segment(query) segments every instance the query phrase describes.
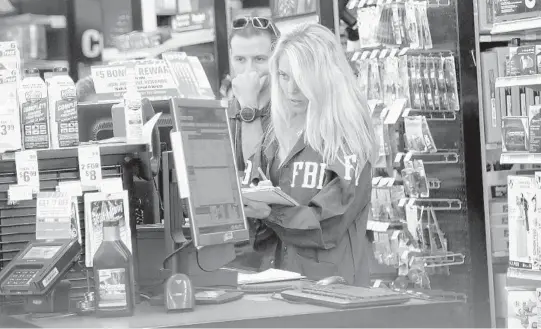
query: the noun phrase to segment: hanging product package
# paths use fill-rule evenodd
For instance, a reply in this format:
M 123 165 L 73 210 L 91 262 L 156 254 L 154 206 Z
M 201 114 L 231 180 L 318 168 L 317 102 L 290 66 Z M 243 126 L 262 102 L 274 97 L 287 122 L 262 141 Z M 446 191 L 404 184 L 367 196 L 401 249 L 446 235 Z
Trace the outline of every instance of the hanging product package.
M 434 153 L 438 151 L 436 147 L 425 116 L 409 116 L 404 118 L 405 126 L 405 132 L 406 146 L 409 151 L 419 152 L 424 153 Z

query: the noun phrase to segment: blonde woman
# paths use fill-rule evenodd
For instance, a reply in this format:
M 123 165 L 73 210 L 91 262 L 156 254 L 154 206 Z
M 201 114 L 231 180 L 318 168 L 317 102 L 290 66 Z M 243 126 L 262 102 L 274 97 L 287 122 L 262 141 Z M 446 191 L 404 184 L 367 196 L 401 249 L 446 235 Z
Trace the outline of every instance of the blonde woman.
M 339 41 L 328 29 L 318 24 L 311 24 L 297 28 L 280 39 L 270 60 L 271 92 L 271 122 L 260 153 L 254 155 L 252 177 L 262 179 L 257 172 L 259 166 L 273 183 L 295 199 L 301 205 L 293 207 L 276 206 L 245 200 L 246 216 L 259 219 L 276 233 L 280 240 L 267 265 L 301 273 L 312 279 L 319 279 L 335 275 L 343 277 L 349 284 L 364 285 L 369 283 L 369 253 L 366 229 L 371 192 L 371 164 L 376 150 L 374 132 L 370 122 L 370 115 Z

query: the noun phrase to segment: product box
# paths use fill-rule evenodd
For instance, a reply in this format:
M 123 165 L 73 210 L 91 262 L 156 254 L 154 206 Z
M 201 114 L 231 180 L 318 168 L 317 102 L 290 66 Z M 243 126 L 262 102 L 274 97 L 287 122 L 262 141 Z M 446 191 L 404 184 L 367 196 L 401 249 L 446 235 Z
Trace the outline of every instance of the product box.
M 502 118 L 502 152 L 528 152 L 529 133 L 528 124 L 528 117 L 518 116 L 510 116 Z
M 507 297 L 507 328 L 537 328 L 538 318 L 541 307 L 540 299 L 541 289 L 529 288 L 507 287 L 508 292 Z
M 507 214 L 508 212 L 508 206 L 507 201 L 509 201 L 505 198 L 500 198 L 502 199 L 495 199 L 491 200 L 489 204 L 490 214 L 491 216 L 497 214 Z M 507 178 L 504 179 L 507 181 Z
M 50 76 L 46 77 L 46 81 L 48 93 L 49 105 L 49 124 L 51 131 L 51 142 L 52 148 L 74 147 L 79 145 L 79 137 L 77 107 L 76 90 L 73 80 L 69 76 L 66 68 L 57 68 Z
M 538 70 L 538 61 L 537 59 L 538 55 L 541 51 L 541 45 L 526 45 L 528 46 L 513 47 L 509 47 L 508 76 L 527 75 L 537 74 Z
M 511 88 L 498 88 L 496 92 L 500 92 L 500 104 L 501 118 L 512 115 Z M 499 77 L 503 77 L 506 76 L 506 69 L 507 65 L 506 64 L 508 56 L 509 51 L 507 47 L 499 47 L 492 50 L 497 53 L 497 57 L 498 69 Z
M 483 93 L 483 107 L 485 138 L 486 143 L 498 143 L 502 141 L 501 132 L 501 94 L 499 90 L 495 88 L 495 79 L 500 76 L 498 68 L 498 61 L 497 52 L 492 51 L 481 52 L 481 73 Z
M 48 94 L 46 83 L 42 80 L 37 69 L 28 70 L 28 71 L 19 88 L 19 96 L 23 142 L 23 147 L 25 150 L 32 149 L 46 149 L 50 147 L 50 131 L 49 127 Z
M 16 42 L 0 42 L 0 134 L 0 153 L 7 151 L 16 151 L 22 148 L 20 119 L 18 98 L 17 94 L 20 81 L 20 56 Z
M 507 227 L 508 225 L 508 214 L 506 213 L 504 214 L 494 214 L 496 215 L 491 214 L 490 216 L 490 220 L 491 226 L 501 226 L 503 225 Z
M 478 4 L 479 27 L 480 32 L 488 32 L 492 29 L 494 12 L 493 13 L 494 5 L 494 0 L 476 0 Z
M 507 282 L 507 277 L 506 273 L 494 273 L 494 284 L 495 304 L 496 318 L 507 318 L 507 310 L 508 306 L 507 301 L 507 297 L 508 293 L 506 288 Z
M 529 107 L 529 153 L 541 153 L 541 105 L 534 105 Z
M 539 254 L 538 231 L 541 226 L 538 222 L 537 200 L 541 200 L 541 194 L 536 182 L 536 178 L 530 176 L 519 176 L 509 175 L 508 180 L 509 232 L 509 266 L 517 268 L 539 270 Z M 537 179 L 541 182 L 541 176 L 538 175 Z
M 538 0 L 494 0 L 494 22 L 496 23 L 508 21 L 514 21 L 522 19 L 538 17 L 541 13 L 541 2 Z
M 496 225 L 491 226 L 491 230 L 492 254 L 504 254 L 508 253 L 509 247 L 509 229 L 508 225 Z

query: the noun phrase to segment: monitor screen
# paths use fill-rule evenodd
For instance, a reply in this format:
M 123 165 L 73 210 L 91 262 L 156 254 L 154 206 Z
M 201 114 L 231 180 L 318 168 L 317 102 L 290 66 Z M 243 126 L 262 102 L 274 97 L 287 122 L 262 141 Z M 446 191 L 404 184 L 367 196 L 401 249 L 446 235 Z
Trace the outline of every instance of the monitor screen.
M 180 132 L 184 162 L 190 193 L 189 201 L 191 222 L 196 232 L 200 245 L 215 244 L 244 239 L 234 235 L 236 231 L 243 231 L 242 236 L 247 236 L 247 226 L 242 207 L 242 201 L 226 112 L 224 108 L 204 108 L 175 106 L 175 119 L 176 129 Z M 214 239 L 201 238 L 201 235 L 216 235 Z
M 33 247 L 29 250 L 25 254 L 22 259 L 49 259 L 53 258 L 55 254 L 59 251 L 62 246 L 60 245 L 51 245 L 47 246 L 37 246 Z

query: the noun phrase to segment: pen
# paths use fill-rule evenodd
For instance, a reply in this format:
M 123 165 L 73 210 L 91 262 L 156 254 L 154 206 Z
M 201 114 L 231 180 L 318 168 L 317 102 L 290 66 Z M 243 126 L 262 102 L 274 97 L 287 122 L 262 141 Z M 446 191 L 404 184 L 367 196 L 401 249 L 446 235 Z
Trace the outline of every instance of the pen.
M 260 167 L 258 167 L 258 171 L 261 176 L 262 179 L 266 181 L 267 179 L 268 181 L 268 179 Z

